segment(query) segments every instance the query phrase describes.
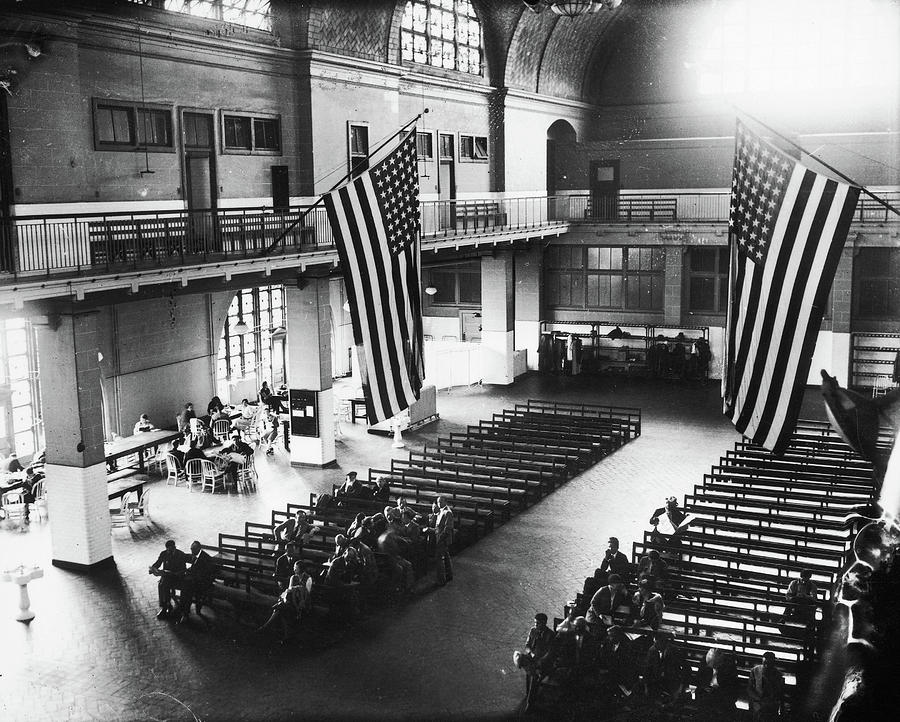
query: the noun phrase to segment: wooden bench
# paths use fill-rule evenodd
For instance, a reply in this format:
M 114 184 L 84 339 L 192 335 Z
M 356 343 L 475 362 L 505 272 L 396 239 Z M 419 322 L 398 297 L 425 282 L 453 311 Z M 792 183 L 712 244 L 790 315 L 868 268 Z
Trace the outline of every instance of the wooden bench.
M 185 250 L 185 218 L 177 216 L 169 217 L 138 219 L 127 218 L 88 222 L 88 230 L 91 265 L 108 265 L 118 263 L 133 263 L 144 260 L 153 261 L 181 255 Z
M 218 216 L 218 224 L 224 247 L 231 252 L 259 251 L 265 249 L 284 233 L 289 226 L 300 218 L 300 214 L 226 214 Z M 316 228 L 300 224 L 288 230 L 280 242 L 285 246 L 300 246 L 316 243 Z
M 501 209 L 500 203 L 496 201 L 454 201 L 457 226 L 461 225 L 464 231 L 502 227 L 507 224 L 507 213 Z

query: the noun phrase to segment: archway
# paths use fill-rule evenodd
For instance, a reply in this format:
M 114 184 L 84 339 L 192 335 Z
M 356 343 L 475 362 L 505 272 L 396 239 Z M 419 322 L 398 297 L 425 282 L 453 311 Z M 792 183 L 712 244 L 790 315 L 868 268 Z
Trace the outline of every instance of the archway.
M 565 176 L 561 174 L 565 166 L 560 159 L 560 146 L 574 144 L 577 140 L 576 130 L 567 120 L 559 119 L 548 127 L 547 134 L 546 169 L 546 179 L 548 202 L 548 220 L 556 220 L 562 217 L 563 207 L 556 196 L 560 189 L 560 180 L 564 189 L 567 186 Z

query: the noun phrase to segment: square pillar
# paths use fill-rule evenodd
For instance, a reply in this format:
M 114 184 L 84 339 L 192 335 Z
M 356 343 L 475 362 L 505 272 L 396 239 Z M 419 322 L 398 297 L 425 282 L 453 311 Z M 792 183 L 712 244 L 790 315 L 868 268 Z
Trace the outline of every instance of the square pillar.
M 682 246 L 669 246 L 664 248 L 665 254 L 664 299 L 664 324 L 677 325 L 682 323 L 683 269 L 683 261 L 684 255 Z
M 542 310 L 542 293 L 543 249 L 536 243 L 532 248 L 525 251 L 516 251 L 514 258 L 514 274 L 515 284 L 514 307 L 515 314 L 514 323 L 514 346 L 516 350 L 527 349 L 527 362 L 529 370 L 538 370 L 538 356 L 537 352 L 540 336 L 540 325 Z
M 317 435 L 298 435 L 291 433 L 290 444 L 291 464 L 297 466 L 325 466 L 336 462 L 334 431 L 334 404 L 332 384 L 331 339 L 331 314 L 329 302 L 329 278 L 303 278 L 302 288 L 286 286 L 285 291 L 285 312 L 287 339 L 287 376 L 289 388 L 316 392 Z M 292 416 L 303 411 L 289 408 L 289 412 Z
M 98 314 L 93 311 L 52 316 L 50 324 L 37 327 L 38 352 L 41 371 L 42 411 L 46 441 L 46 483 L 51 534 L 52 561 L 54 565 L 75 568 L 89 568 L 112 559 L 103 427 L 102 395 L 100 382 Z
M 493 257 L 484 257 L 481 264 L 482 276 L 482 379 L 484 383 L 503 385 L 511 385 L 514 380 L 514 322 L 515 314 L 514 273 L 513 256 L 511 252 L 502 252 Z

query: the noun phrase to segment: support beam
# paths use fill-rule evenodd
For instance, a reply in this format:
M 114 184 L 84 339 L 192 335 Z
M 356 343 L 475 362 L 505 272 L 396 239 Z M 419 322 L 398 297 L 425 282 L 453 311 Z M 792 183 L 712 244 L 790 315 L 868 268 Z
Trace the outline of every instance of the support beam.
M 496 253 L 496 257 L 483 257 L 482 263 L 482 371 L 484 383 L 503 385 L 513 384 L 514 378 L 514 329 L 515 307 L 513 254 L 510 250 Z

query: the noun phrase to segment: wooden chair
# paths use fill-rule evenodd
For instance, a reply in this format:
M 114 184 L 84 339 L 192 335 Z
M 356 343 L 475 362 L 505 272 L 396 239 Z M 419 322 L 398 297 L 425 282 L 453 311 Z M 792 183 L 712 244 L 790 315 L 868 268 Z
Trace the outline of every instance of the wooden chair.
M 246 456 L 246 462 L 237 469 L 237 490 L 243 493 L 248 493 L 252 491 L 256 491 L 256 485 L 257 473 L 255 469 L 255 464 L 254 455 Z
M 187 484 L 187 477 L 185 471 L 181 469 L 176 458 L 171 454 L 167 452 L 165 459 L 167 470 L 166 486 L 170 485 L 170 484 L 177 487 L 179 482 L 183 482 Z
M 128 526 L 129 522 L 129 515 L 127 509 L 127 505 L 131 496 L 133 496 L 133 492 L 129 492 L 117 499 L 113 500 L 116 505 L 109 508 L 111 526 L 114 527 Z
M 231 420 L 227 418 L 221 418 L 213 422 L 212 432 L 214 437 L 221 443 L 225 443 L 229 438 L 231 426 Z
M 202 491 L 203 485 L 203 476 L 202 459 L 191 459 L 185 466 L 185 477 L 186 483 L 190 493 L 197 485 Z
M 25 502 L 25 495 L 24 490 L 20 489 L 5 492 L 2 496 L 2 504 L 0 504 L 4 510 L 8 518 L 25 518 L 27 515 L 27 505 Z
M 44 480 L 43 479 L 35 483 L 32 493 L 35 499 L 33 506 L 41 518 L 45 518 L 48 517 L 47 503 L 47 493 Z
M 224 471 L 218 469 L 212 461 L 204 459 L 203 460 L 197 459 L 190 462 L 192 465 L 195 461 L 200 464 L 201 476 L 201 491 L 209 491 L 214 494 L 218 487 L 223 491 L 227 491 L 226 484 L 226 480 Z
M 149 490 L 144 489 L 139 499 L 135 499 L 133 494 L 126 495 L 130 497 L 126 502 L 125 506 L 128 517 L 128 521 L 132 522 L 138 519 L 150 520 L 149 507 Z

